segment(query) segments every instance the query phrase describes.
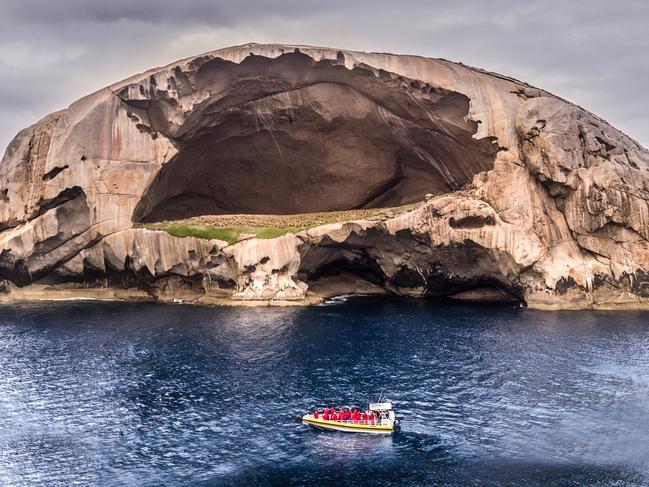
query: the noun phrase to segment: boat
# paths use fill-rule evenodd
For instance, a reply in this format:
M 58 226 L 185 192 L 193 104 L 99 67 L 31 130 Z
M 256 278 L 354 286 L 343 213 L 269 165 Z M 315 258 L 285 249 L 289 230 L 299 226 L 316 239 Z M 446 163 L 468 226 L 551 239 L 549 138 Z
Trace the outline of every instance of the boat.
M 400 420 L 396 417 L 391 403 L 387 402 L 379 402 L 377 403 L 370 403 L 368 409 L 370 413 L 366 419 L 362 419 L 362 412 L 359 417 L 340 419 L 339 415 L 334 416 L 338 419 L 333 419 L 326 414 L 322 414 L 316 411 L 319 414 L 311 413 L 302 416 L 302 423 L 319 430 L 330 431 L 337 431 L 353 433 L 386 434 L 390 434 L 400 431 Z

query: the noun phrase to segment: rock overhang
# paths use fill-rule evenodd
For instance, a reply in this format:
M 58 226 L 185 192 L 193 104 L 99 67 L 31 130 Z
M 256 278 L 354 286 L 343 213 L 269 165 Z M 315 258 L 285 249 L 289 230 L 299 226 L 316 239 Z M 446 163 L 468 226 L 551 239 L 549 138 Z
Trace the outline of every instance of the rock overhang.
M 346 67 L 340 58 L 316 60 L 298 50 L 271 58 L 251 54 L 238 64 L 218 57 L 194 64 L 190 73 L 174 68 L 163 90 L 154 80 L 136 90 L 127 86 L 119 93 L 143 131 L 171 138 L 178 152 L 159 172 L 135 210 L 134 221 L 145 222 L 185 218 L 202 214 L 253 213 L 283 214 L 394 206 L 422 200 L 425 194 L 453 191 L 469 183 L 475 174 L 491 169 L 498 147 L 493 137 L 475 139 L 478 124 L 468 118 L 469 100 L 465 95 L 392 73 L 363 66 Z M 178 107 L 190 91 L 199 101 L 186 110 Z M 134 91 L 138 98 L 132 102 L 127 96 Z

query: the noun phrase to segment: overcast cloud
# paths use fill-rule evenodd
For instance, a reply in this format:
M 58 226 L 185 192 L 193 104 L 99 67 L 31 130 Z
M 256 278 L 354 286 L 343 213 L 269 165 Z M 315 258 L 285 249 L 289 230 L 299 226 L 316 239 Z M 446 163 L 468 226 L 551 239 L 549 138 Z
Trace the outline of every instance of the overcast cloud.
M 199 0 L 0 0 L 0 153 L 19 130 L 88 93 L 140 71 L 198 53 L 246 42 L 270 42 L 320 45 L 358 50 L 392 52 L 445 58 L 509 75 L 556 93 L 596 113 L 649 148 L 649 97 L 646 92 L 649 78 L 649 3 L 644 0 L 595 0 L 549 1 L 529 3 L 512 0 L 425 1 L 421 2 L 379 0 L 359 2 L 332 0 L 312 2 L 305 0 L 265 2 L 261 0 L 216 1 Z

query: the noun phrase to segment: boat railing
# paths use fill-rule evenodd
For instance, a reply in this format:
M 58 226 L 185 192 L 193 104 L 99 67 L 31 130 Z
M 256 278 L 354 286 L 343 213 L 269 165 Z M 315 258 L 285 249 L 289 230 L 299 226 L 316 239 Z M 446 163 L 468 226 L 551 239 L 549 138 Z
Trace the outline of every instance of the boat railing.
M 374 426 L 381 425 L 385 424 L 380 420 L 382 419 L 376 420 L 334 420 L 330 419 L 327 421 L 331 421 L 333 422 L 346 424 L 363 425 L 367 425 Z

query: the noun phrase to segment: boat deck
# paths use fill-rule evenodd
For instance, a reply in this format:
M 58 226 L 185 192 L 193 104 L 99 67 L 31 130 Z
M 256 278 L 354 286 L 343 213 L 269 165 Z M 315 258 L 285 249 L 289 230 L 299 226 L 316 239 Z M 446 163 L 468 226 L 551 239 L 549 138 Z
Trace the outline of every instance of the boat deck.
M 377 424 L 376 422 L 372 423 L 366 420 L 355 421 L 351 420 L 326 420 L 319 418 L 315 418 L 311 415 L 303 416 L 303 423 L 319 429 L 335 431 L 354 432 L 361 432 L 379 434 L 386 434 L 393 433 L 394 429 L 392 425 Z

